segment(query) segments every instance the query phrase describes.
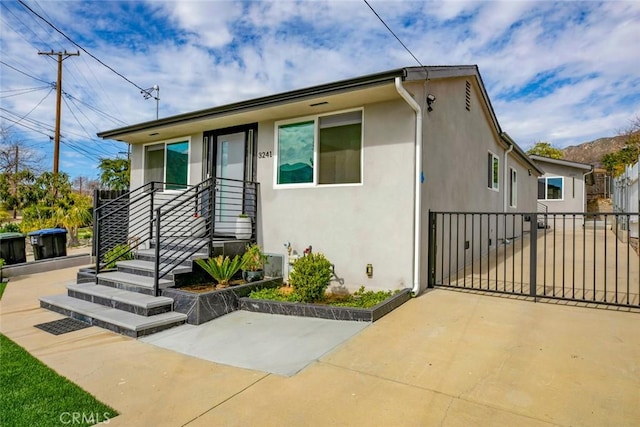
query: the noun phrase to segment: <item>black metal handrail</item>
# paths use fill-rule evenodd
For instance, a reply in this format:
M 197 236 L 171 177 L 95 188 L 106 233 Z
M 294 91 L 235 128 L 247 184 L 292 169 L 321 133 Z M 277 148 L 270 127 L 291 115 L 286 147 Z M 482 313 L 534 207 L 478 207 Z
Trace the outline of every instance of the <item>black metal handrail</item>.
M 210 178 L 182 192 L 155 209 L 154 220 L 154 235 L 160 237 L 154 240 L 155 247 L 154 286 L 155 295 L 159 295 L 159 281 L 185 262 L 190 261 L 193 256 L 207 248 L 207 254 L 211 254 L 212 241 L 216 237 L 235 237 L 235 221 L 239 214 L 243 214 L 251 219 L 250 235 L 246 239 L 254 239 L 257 209 L 257 183 L 223 178 Z M 233 217 L 233 225 L 229 219 Z
M 258 183 L 224 178 L 211 178 L 195 185 L 190 185 L 178 192 L 164 190 L 171 185 L 163 182 L 150 182 L 94 208 L 94 239 L 96 243 L 96 275 L 120 259 L 130 257 L 141 248 L 155 248 L 154 293 L 159 294 L 159 280 L 206 248 L 206 253 L 211 254 L 212 242 L 215 237 L 236 239 L 236 218 L 241 214 L 251 219 L 247 240 L 255 240 L 257 212 Z
M 94 209 L 94 239 L 96 243 L 96 276 L 105 267 L 110 266 L 121 257 L 125 257 L 146 241 L 138 236 L 143 229 L 149 227 L 148 221 L 142 214 L 145 206 L 153 204 L 153 197 L 163 183 L 149 182 L 99 206 Z

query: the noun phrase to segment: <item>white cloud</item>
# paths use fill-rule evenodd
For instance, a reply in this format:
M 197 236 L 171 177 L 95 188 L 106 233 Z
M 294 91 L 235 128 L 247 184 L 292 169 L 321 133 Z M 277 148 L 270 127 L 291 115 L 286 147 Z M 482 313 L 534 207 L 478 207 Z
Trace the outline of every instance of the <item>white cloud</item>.
M 417 65 L 362 1 L 155 1 L 135 2 L 71 1 L 59 2 L 39 1 L 47 17 L 96 56 L 142 88 L 160 85 L 160 117 L 389 69 Z M 370 0 L 370 3 L 425 65 L 478 64 L 502 127 L 523 145 L 541 139 L 564 145 L 610 135 L 625 127 L 631 117 L 640 113 L 640 60 L 636 52 L 640 42 L 640 2 L 497 2 L 437 1 L 419 2 Z M 90 133 L 122 126 L 110 116 L 131 124 L 155 119 L 155 101 L 143 99 L 138 89 L 81 52 L 81 57 L 64 61 L 64 90 L 100 111 L 72 106 L 83 127 Z M 37 50 L 75 50 L 74 46 L 16 4 L 7 2 L 16 16 L 3 12 L 0 45 L 3 61 L 48 82 L 55 80 L 55 61 L 37 55 Z M 63 106 L 63 133 L 81 143 L 96 158 L 100 153 L 123 151 L 117 143 L 89 141 L 86 132 Z M 3 108 L 24 116 L 45 94 L 37 92 L 0 100 Z M 3 90 L 45 85 L 3 66 L 0 77 Z M 27 117 L 45 123 L 53 123 L 55 105 L 51 96 Z M 38 141 L 48 139 L 44 135 L 29 133 L 29 138 Z M 535 86 L 541 75 L 550 77 L 542 86 Z

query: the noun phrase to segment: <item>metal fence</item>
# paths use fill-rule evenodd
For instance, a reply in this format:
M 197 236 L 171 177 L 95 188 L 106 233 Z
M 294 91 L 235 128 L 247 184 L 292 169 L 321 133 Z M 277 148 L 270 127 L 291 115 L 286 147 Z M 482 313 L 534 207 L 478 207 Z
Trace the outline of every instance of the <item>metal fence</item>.
M 637 239 L 630 236 L 626 226 L 631 220 L 637 221 L 638 214 L 622 213 L 599 214 L 534 212 L 530 213 L 429 212 L 429 285 L 500 293 L 532 298 L 533 300 L 552 299 L 640 308 L 640 262 Z

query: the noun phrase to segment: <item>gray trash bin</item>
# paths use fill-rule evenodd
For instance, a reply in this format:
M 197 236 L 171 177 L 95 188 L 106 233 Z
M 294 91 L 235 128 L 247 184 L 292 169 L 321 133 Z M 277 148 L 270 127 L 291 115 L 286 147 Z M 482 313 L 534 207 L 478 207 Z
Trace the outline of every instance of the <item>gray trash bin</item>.
M 0 258 L 4 259 L 6 265 L 22 263 L 26 262 L 25 237 L 23 234 L 15 232 L 8 232 L 4 233 L 0 233 Z

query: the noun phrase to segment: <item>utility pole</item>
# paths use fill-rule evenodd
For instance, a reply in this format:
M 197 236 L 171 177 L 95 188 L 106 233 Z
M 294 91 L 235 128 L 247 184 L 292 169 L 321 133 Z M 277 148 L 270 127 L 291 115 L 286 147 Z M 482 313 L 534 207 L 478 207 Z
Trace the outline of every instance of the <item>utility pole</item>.
M 15 176 L 14 174 L 13 184 L 12 182 L 13 188 L 14 196 L 17 196 L 17 175 L 19 171 L 19 147 L 16 143 L 15 150 L 15 157 L 14 161 L 15 161 L 14 170 Z M 17 219 L 17 207 L 14 206 L 13 213 L 13 220 Z
M 62 79 L 62 61 L 71 56 L 79 56 L 79 51 L 75 53 L 69 53 L 65 50 L 64 52 L 54 52 L 53 50 L 50 52 L 38 52 L 39 55 L 56 56 L 58 64 L 56 90 L 57 94 L 56 103 L 56 120 L 55 124 L 54 147 L 53 173 L 57 174 L 59 170 L 60 131 L 61 109 Z

